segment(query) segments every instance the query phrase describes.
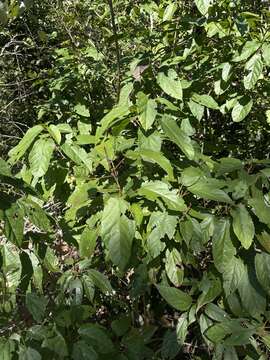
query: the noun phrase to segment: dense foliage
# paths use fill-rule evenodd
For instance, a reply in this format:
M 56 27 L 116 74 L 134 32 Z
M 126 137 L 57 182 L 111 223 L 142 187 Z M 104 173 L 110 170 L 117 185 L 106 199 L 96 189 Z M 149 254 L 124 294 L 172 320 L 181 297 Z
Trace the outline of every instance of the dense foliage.
M 270 121 L 269 87 L 270 47 L 270 8 L 266 1 L 161 0 L 157 1 L 99 0 L 33 1 L 0 2 L 1 41 L 0 203 L 0 359 L 40 360 L 45 359 L 99 360 L 115 358 L 121 360 L 166 359 L 267 360 L 270 352 L 269 312 L 270 278 L 270 207 L 269 188 L 270 166 L 268 141 Z

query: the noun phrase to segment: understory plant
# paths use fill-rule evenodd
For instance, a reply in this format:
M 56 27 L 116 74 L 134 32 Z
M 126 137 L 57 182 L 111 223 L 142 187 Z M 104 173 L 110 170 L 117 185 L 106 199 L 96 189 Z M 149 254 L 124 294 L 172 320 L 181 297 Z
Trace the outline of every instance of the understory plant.
M 269 178 L 270 168 L 268 136 L 270 119 L 269 90 L 270 44 L 268 5 L 245 4 L 240 1 L 154 1 L 130 2 L 122 1 L 92 3 L 100 21 L 107 19 L 110 25 L 101 47 L 87 39 L 82 47 L 63 43 L 54 52 L 56 66 L 48 80 L 48 91 L 52 95 L 36 106 L 38 121 L 9 152 L 5 160 L 0 159 L 0 255 L 0 359 L 51 359 L 98 360 L 115 358 L 122 360 L 164 359 L 265 360 L 269 358 L 270 224 Z M 108 61 L 108 42 L 114 55 L 113 64 Z M 87 93 L 87 89 L 97 90 L 100 80 L 100 93 Z M 106 81 L 112 94 L 107 96 Z

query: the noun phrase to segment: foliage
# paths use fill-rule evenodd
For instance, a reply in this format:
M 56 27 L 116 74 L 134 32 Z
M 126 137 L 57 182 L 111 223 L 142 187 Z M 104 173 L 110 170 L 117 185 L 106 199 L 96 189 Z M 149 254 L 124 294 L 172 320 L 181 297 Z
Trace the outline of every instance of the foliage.
M 1 327 L 0 352 L 6 359 L 110 359 L 114 357 L 124 360 L 159 359 L 269 359 L 270 336 L 269 329 L 270 245 L 269 168 L 267 135 L 269 131 L 268 75 L 270 63 L 269 8 L 262 2 L 249 4 L 239 1 L 151 1 L 131 2 L 122 0 L 115 2 L 59 2 L 66 31 L 57 35 L 57 46 L 49 51 L 55 65 L 45 71 L 51 76 L 36 85 L 44 97 L 36 101 L 33 109 L 38 117 L 17 145 L 9 151 L 6 161 L 0 159 L 1 278 Z M 16 22 L 23 22 L 37 6 L 34 2 Z M 91 39 L 82 35 L 88 20 L 91 25 Z M 48 1 L 49 19 L 57 17 Z M 73 32 L 80 19 L 82 24 Z

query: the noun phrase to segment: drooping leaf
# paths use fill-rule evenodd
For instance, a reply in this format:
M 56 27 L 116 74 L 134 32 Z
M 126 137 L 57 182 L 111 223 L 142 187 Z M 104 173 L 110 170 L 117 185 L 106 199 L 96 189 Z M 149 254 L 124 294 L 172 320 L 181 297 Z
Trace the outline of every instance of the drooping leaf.
M 170 215 L 166 212 L 162 212 L 158 211 L 159 212 L 152 212 L 147 227 L 147 232 L 148 234 L 146 244 L 149 257 L 153 259 L 160 255 L 160 253 L 165 249 L 165 243 L 161 240 L 167 235 L 169 239 L 172 239 L 174 235 L 177 222 L 177 216 Z
M 183 199 L 177 194 L 176 190 L 170 190 L 168 185 L 166 183 L 156 180 L 158 181 L 150 181 L 142 184 L 138 192 L 139 195 L 143 196 L 152 201 L 154 201 L 159 198 L 163 200 L 168 207 L 170 209 L 176 211 L 184 211 L 186 210 L 186 206 Z
M 109 243 L 108 244 L 109 255 L 114 264 L 118 266 L 121 270 L 125 269 L 129 261 L 131 254 L 131 250 L 133 241 L 135 234 L 135 225 L 134 221 L 130 220 L 124 215 L 120 217 L 112 230 Z
M 255 261 L 255 265 L 257 278 L 259 282 L 265 291 L 269 294 L 270 292 L 270 255 L 266 253 L 262 252 L 264 253 L 256 254 Z
M 9 166 L 7 162 L 5 161 L 0 157 L 0 174 L 6 176 L 12 176 L 10 167 Z
M 81 257 L 90 257 L 93 253 L 95 249 L 98 235 L 96 230 L 88 227 L 86 227 L 81 235 L 79 242 L 79 249 Z
M 234 293 L 237 289 L 246 270 L 242 260 L 239 258 L 234 257 L 236 256 L 232 256 L 231 260 L 226 264 L 228 265 L 224 268 L 223 277 L 223 285 L 225 293 L 227 297 L 232 293 Z
M 19 360 L 42 360 L 42 358 L 39 352 L 36 350 L 30 347 L 29 347 L 20 352 L 19 355 Z
M 54 142 L 52 139 L 42 138 L 37 140 L 34 144 L 29 156 L 30 169 L 32 174 L 35 178 L 39 178 L 46 174 L 47 170 L 48 170 L 51 158 L 55 147 Z
M 133 88 L 133 84 L 132 83 L 128 83 L 121 89 L 119 102 L 118 103 L 115 107 L 104 116 L 100 122 L 100 127 L 97 128 L 96 135 L 96 140 L 100 139 L 100 138 L 107 129 L 113 124 L 120 120 L 124 117 L 129 114 L 129 96 Z
M 48 127 L 48 130 L 50 134 L 57 144 L 60 145 L 61 141 L 61 133 L 59 129 L 56 125 L 52 124 Z
M 114 351 L 114 347 L 112 342 L 108 335 L 107 334 L 104 328 L 96 324 L 88 324 L 81 326 L 78 331 L 79 334 L 87 341 L 88 345 L 92 345 L 98 352 L 102 354 L 106 354 L 110 353 Z
M 94 349 L 91 345 L 87 344 L 87 342 L 82 340 L 80 340 L 73 344 L 72 359 L 75 360 L 96 360 L 98 359 L 98 355 Z
M 190 100 L 188 103 L 188 107 L 189 106 L 191 112 L 195 118 L 199 121 L 201 120 L 204 114 L 204 106 L 196 102 L 191 99 Z
M 37 136 L 41 133 L 43 129 L 43 125 L 36 125 L 28 130 L 17 146 L 16 146 L 9 151 L 9 161 L 13 164 L 19 160 L 25 153 Z
M 168 21 L 172 19 L 174 14 L 177 9 L 177 4 L 173 3 L 170 3 L 166 8 L 163 15 L 163 21 Z
M 92 160 L 91 158 L 83 148 L 75 144 L 70 145 L 66 143 L 62 145 L 61 148 L 67 157 L 68 157 L 78 165 L 85 165 L 89 171 L 90 172 L 92 172 Z
M 90 117 L 90 113 L 86 106 L 83 104 L 78 104 L 74 107 L 74 111 L 77 112 L 75 113 L 83 117 Z
M 266 306 L 266 294 L 263 289 L 260 285 L 257 279 L 254 266 L 249 264 L 245 266 L 245 271 L 244 271 L 238 286 L 238 291 L 241 299 L 242 307 L 252 316 L 257 317 L 265 312 Z
M 158 84 L 165 93 L 172 97 L 176 99 L 182 100 L 183 96 L 183 92 L 181 82 L 176 73 L 174 69 L 170 69 L 167 76 L 162 72 L 159 73 L 157 77 L 157 82 Z
M 220 108 L 219 107 L 218 103 L 214 100 L 212 96 L 206 94 L 200 95 L 196 93 L 195 92 L 192 96 L 192 100 L 197 103 L 208 108 L 216 110 Z
M 230 212 L 233 218 L 233 228 L 234 232 L 238 238 L 244 248 L 247 249 L 251 246 L 255 233 L 254 225 L 252 219 L 247 210 L 243 204 L 240 204 Z
M 164 116 L 161 122 L 162 128 L 167 137 L 179 147 L 188 158 L 192 160 L 193 159 L 195 155 L 195 151 L 191 141 L 190 137 L 178 127 L 176 120 L 172 119 L 168 117 Z
M 255 54 L 246 64 L 245 68 L 248 72 L 248 73 L 244 78 L 244 85 L 245 89 L 250 90 L 254 87 L 261 75 L 263 70 L 263 63 L 260 54 Z
M 152 162 L 158 164 L 168 175 L 170 180 L 174 179 L 173 169 L 171 164 L 169 160 L 163 155 L 159 152 L 152 151 L 150 150 L 143 149 L 139 151 L 139 153 L 143 160 L 146 161 Z
M 247 41 L 244 45 L 241 51 L 240 55 L 236 55 L 233 59 L 233 61 L 237 62 L 246 60 L 257 51 L 260 46 L 260 44 L 258 41 L 254 40 L 250 41 Z
M 139 115 L 139 120 L 144 130 L 146 131 L 150 129 L 155 120 L 157 113 L 156 107 L 157 107 L 155 100 L 147 98 L 149 97 L 144 94 L 145 93 L 139 92 L 137 95 L 138 99 L 137 103 Z
M 94 269 L 90 269 L 88 272 L 88 274 L 91 278 L 95 286 L 96 286 L 105 294 L 112 294 L 113 292 L 112 286 L 111 285 L 108 279 L 105 275 L 98 271 Z
M 232 118 L 234 122 L 240 122 L 244 119 L 245 119 L 248 114 L 249 114 L 251 110 L 253 105 L 253 101 L 248 98 L 249 97 L 244 97 L 239 100 L 238 100 L 236 104 L 233 108 L 232 113 Z
M 46 309 L 48 301 L 47 300 L 43 295 L 38 295 L 35 293 L 27 293 L 26 296 L 26 306 L 29 311 L 33 317 L 37 322 L 41 322 L 42 321 L 45 314 Z
M 192 299 L 190 295 L 176 288 L 171 287 L 162 285 L 156 285 L 157 288 L 161 296 L 165 299 L 168 304 L 178 310 L 183 311 L 189 309 L 192 303 Z
M 223 219 L 218 221 L 215 225 L 215 229 L 214 229 L 212 250 L 213 252 L 214 263 L 219 272 L 223 273 L 229 265 L 233 257 L 236 253 L 236 250 L 232 242 L 230 235 L 230 223 L 228 219 Z
M 130 258 L 132 245 L 135 233 L 135 223 L 124 215 L 123 214 L 126 210 L 124 202 L 115 198 L 111 198 L 105 207 L 102 218 L 101 229 L 101 235 L 104 242 L 109 252 L 109 255 L 113 263 L 117 266 L 123 271 L 126 267 Z M 111 212 L 111 211 L 113 212 L 113 217 Z
M 210 0 L 195 0 L 195 3 L 198 9 L 203 16 L 206 16 L 208 13 L 209 7 L 211 6 L 211 2 L 213 1 Z
M 4 233 L 8 240 L 18 246 L 21 246 L 23 240 L 24 224 L 24 211 L 22 207 L 18 204 L 14 203 L 10 208 L 5 211 L 5 222 Z
M 230 73 L 232 68 L 231 64 L 227 62 L 227 64 L 226 62 L 223 66 L 222 73 L 222 79 L 226 82 L 228 81 L 230 77 Z
M 50 337 L 45 337 L 45 338 L 42 343 L 42 347 L 48 348 L 51 351 L 56 354 L 57 354 L 58 358 L 65 358 L 68 354 L 68 350 L 66 342 L 64 338 L 61 333 L 55 330 L 53 335 Z
M 14 245 L 9 242 L 8 243 L 2 246 L 1 253 L 3 261 L 2 268 L 5 278 L 5 286 L 8 290 L 10 293 L 14 292 L 17 287 L 18 287 L 20 280 L 22 271 L 22 267 L 18 250 L 17 249 Z
M 167 275 L 170 280 L 173 284 L 174 285 L 178 287 L 182 284 L 184 277 L 184 273 L 181 256 L 177 249 L 173 249 L 172 251 L 168 251 L 167 250 L 165 267 Z

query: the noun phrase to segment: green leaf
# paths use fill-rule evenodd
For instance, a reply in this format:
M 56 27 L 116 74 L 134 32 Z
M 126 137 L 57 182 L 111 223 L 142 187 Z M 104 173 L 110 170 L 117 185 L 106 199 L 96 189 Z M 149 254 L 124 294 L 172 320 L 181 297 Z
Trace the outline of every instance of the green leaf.
M 2 246 L 1 253 L 3 261 L 2 268 L 3 273 L 5 277 L 5 284 L 6 290 L 7 288 L 10 293 L 15 292 L 15 291 L 18 286 L 19 285 L 22 271 L 22 267 L 18 250 L 14 246 L 14 245 L 8 242 L 8 243 Z
M 135 234 L 135 225 L 134 221 L 128 219 L 125 215 L 120 215 L 125 212 L 126 208 L 125 202 L 115 198 L 111 198 L 106 205 L 103 212 L 101 226 L 101 235 L 104 242 L 109 252 L 109 255 L 113 263 L 117 266 L 122 270 L 125 270 L 130 258 L 132 245 Z
M 166 94 L 176 99 L 182 100 L 183 96 L 183 94 L 181 82 L 177 74 L 174 69 L 169 69 L 167 77 L 163 72 L 158 73 L 157 79 L 157 83 Z
M 204 106 L 190 99 L 189 103 L 188 101 L 188 105 L 189 107 L 191 112 L 195 118 L 199 121 L 203 118 L 204 112 Z
M 139 116 L 139 120 L 142 126 L 145 131 L 149 130 L 152 126 L 155 120 L 157 113 L 156 107 L 157 107 L 156 101 L 152 99 L 148 99 L 148 96 L 141 92 L 140 91 L 137 95 L 138 99 L 137 104 Z
M 192 100 L 197 103 L 208 108 L 216 110 L 219 109 L 219 105 L 218 104 L 212 97 L 212 96 L 206 94 L 202 95 L 200 95 L 196 93 L 195 92 L 192 96 Z
M 208 13 L 209 7 L 210 9 L 211 3 L 213 1 L 209 0 L 194 0 L 195 3 L 198 9 L 203 16 L 206 16 Z
M 49 167 L 51 158 L 55 147 L 54 141 L 51 139 L 43 139 L 41 138 L 36 141 L 29 155 L 29 159 L 30 169 L 32 174 L 35 178 L 39 178 L 45 175 Z
M 6 176 L 12 176 L 10 167 L 9 166 L 7 162 L 5 161 L 0 157 L 0 174 Z
M 82 104 L 77 104 L 74 108 L 75 113 L 81 116 L 86 117 L 90 117 L 90 113 L 86 106 Z
M 174 250 L 170 251 L 167 250 L 166 255 L 166 260 L 165 267 L 167 275 L 171 282 L 177 287 L 181 285 L 183 281 L 184 277 L 184 273 L 181 256 L 177 249 L 172 249 Z
M 55 141 L 58 145 L 61 143 L 61 133 L 59 129 L 56 125 L 52 124 L 48 127 L 48 130 L 50 134 Z
M 178 195 L 176 190 L 170 190 L 168 185 L 166 183 L 156 180 L 158 181 L 150 181 L 142 184 L 140 189 L 138 190 L 138 194 L 145 197 L 150 200 L 154 201 L 160 198 L 163 200 L 170 210 L 179 211 L 184 211 L 186 210 L 186 206 L 183 199 Z
M 92 160 L 91 158 L 84 149 L 75 144 L 70 145 L 66 143 L 62 145 L 61 148 L 67 157 L 68 157 L 74 162 L 78 165 L 85 165 L 89 172 L 92 172 Z
M 72 359 L 75 360 L 98 360 L 98 355 L 95 351 L 93 347 L 86 342 L 82 340 L 78 341 L 73 345 L 72 355 Z
M 261 75 L 263 70 L 263 63 L 260 54 L 255 54 L 246 64 L 245 68 L 249 73 L 244 78 L 244 85 L 245 89 L 250 90 L 254 87 Z
M 98 352 L 102 354 L 107 354 L 113 352 L 114 352 L 114 348 L 113 344 L 111 340 L 107 334 L 104 328 L 96 324 L 89 324 L 81 326 L 78 330 L 78 333 L 85 339 L 87 340 L 87 343 L 97 349 Z
M 161 122 L 162 128 L 166 136 L 180 148 L 186 156 L 190 159 L 194 159 L 195 153 L 190 137 L 184 132 L 181 130 L 177 124 L 176 120 L 172 119 L 168 116 L 164 116 Z
M 231 260 L 236 253 L 236 250 L 232 242 L 230 235 L 230 223 L 228 219 L 223 219 L 216 222 L 215 226 L 212 243 L 212 249 L 213 253 L 214 263 L 219 272 L 223 273 L 227 268 L 230 264 Z
M 28 348 L 19 353 L 19 360 L 42 360 L 42 358 L 39 352 L 32 348 L 28 347 Z
M 223 321 L 227 318 L 229 318 L 229 315 L 220 307 L 212 303 L 210 303 L 205 306 L 204 313 L 211 319 L 218 322 L 222 322 Z
M 231 210 L 231 214 L 233 218 L 233 228 L 234 232 L 244 248 L 247 249 L 251 246 L 255 233 L 254 225 L 252 219 L 247 210 L 243 204 L 239 204 L 235 209 Z
M 88 227 L 86 227 L 81 235 L 79 242 L 79 246 L 80 256 L 83 257 L 90 257 L 93 255 L 96 245 L 96 243 L 98 235 L 96 230 Z
M 120 217 L 112 230 L 109 243 L 108 244 L 109 255 L 114 264 L 118 266 L 122 270 L 124 270 L 128 264 L 131 254 L 131 250 L 133 241 L 135 234 L 135 225 L 134 221 L 130 220 L 124 215 Z
M 187 313 L 183 313 L 179 318 L 176 327 L 177 340 L 179 344 L 183 346 L 185 341 L 188 334 L 188 326 L 189 324 L 188 317 Z
M 242 164 L 241 160 L 229 157 L 227 158 L 223 158 L 219 159 L 219 163 L 217 164 L 215 164 L 215 170 L 218 176 L 228 173 L 235 172 L 233 171 L 239 170 L 243 168 L 243 164 Z
M 157 288 L 160 294 L 166 301 L 169 305 L 176 309 L 180 311 L 184 311 L 190 308 L 190 307 L 192 303 L 192 299 L 190 295 L 178 289 L 172 287 L 161 285 L 156 285 Z
M 259 219 L 262 223 L 264 223 L 268 225 L 270 225 L 270 208 L 266 205 L 262 192 L 258 190 L 256 190 L 256 191 L 251 198 L 248 199 L 248 203 L 252 208 L 252 209 L 255 214 Z
M 270 234 L 265 231 L 264 231 L 260 234 L 256 234 L 256 236 L 260 244 L 261 244 L 265 251 L 266 250 L 269 254 L 270 252 Z
M 202 198 L 209 200 L 213 200 L 221 202 L 230 203 L 232 203 L 232 201 L 228 195 L 222 190 L 215 186 L 218 185 L 214 182 L 211 182 L 211 179 L 207 180 L 203 180 L 199 181 L 195 184 L 189 187 L 188 190 L 194 194 Z
M 121 90 L 119 102 L 116 106 L 103 117 L 100 123 L 100 127 L 97 128 L 96 135 L 96 140 L 100 139 L 104 132 L 110 128 L 110 126 L 129 114 L 129 96 L 133 89 L 133 84 L 131 83 L 127 83 Z
M 246 60 L 257 51 L 260 46 L 260 43 L 257 41 L 253 40 L 251 41 L 247 41 L 244 45 L 242 49 L 241 54 L 234 57 L 233 60 L 233 61 L 238 62 Z
M 24 212 L 22 208 L 19 204 L 14 203 L 10 208 L 5 211 L 5 222 L 4 233 L 8 240 L 18 246 L 21 246 L 23 240 L 24 224 Z
M 262 253 L 258 254 L 258 252 L 255 257 L 255 265 L 257 278 L 259 282 L 267 293 L 270 294 L 270 255 L 266 253 Z
M 228 203 L 232 203 L 232 201 L 225 191 L 222 190 L 221 187 L 224 187 L 225 183 L 222 181 L 215 179 L 206 177 L 200 169 L 194 167 L 190 167 L 185 169 L 182 173 L 181 180 L 183 184 L 187 187 L 190 192 L 204 199 L 218 201 Z
M 177 4 L 173 3 L 170 3 L 166 8 L 163 15 L 163 22 L 172 20 L 174 14 L 177 9 Z
M 113 321 L 112 322 L 111 326 L 114 333 L 119 337 L 123 336 L 129 329 L 131 326 L 131 320 L 130 316 L 125 315 Z
M 24 136 L 18 144 L 18 145 L 11 149 L 8 154 L 9 156 L 9 161 L 13 164 L 17 162 L 25 153 L 37 136 L 41 133 L 43 129 L 43 125 L 36 125 L 28 130 Z
M 252 317 L 257 317 L 265 312 L 266 306 L 266 294 L 258 282 L 255 271 L 254 264 L 249 264 L 245 266 L 245 270 L 241 279 L 238 286 L 238 290 L 241 300 L 242 306 Z
M 95 286 L 96 286 L 105 294 L 112 294 L 113 292 L 112 286 L 111 285 L 108 279 L 105 275 L 100 272 L 95 270 L 96 269 L 90 269 L 88 272 L 88 274 L 92 280 Z
M 24 210 L 25 214 L 31 222 L 41 230 L 45 231 L 46 232 L 50 231 L 51 229 L 50 221 L 45 211 L 35 202 L 28 198 L 24 198 L 19 200 L 19 204 L 21 205 Z
M 35 293 L 27 293 L 26 296 L 26 306 L 29 311 L 33 317 L 35 321 L 40 322 L 43 320 L 45 313 L 48 301 L 47 300 L 44 296 L 40 296 Z
M 234 107 L 233 106 L 232 113 L 232 120 L 235 122 L 240 122 L 249 114 L 251 110 L 254 102 L 247 97 L 242 97 L 244 98 L 239 99 Z
M 262 53 L 264 61 L 267 66 L 270 66 L 270 44 L 268 43 L 264 44 L 263 43 L 262 49 Z
M 229 80 L 230 76 L 230 74 L 232 67 L 230 63 L 226 63 L 223 65 L 222 72 L 222 78 L 226 83 Z
M 161 241 L 167 234 L 169 239 L 172 239 L 175 233 L 175 229 L 177 224 L 177 217 L 169 214 L 166 212 L 162 212 L 158 211 L 156 212 L 152 212 L 147 226 L 147 232 L 148 234 L 146 243 L 148 252 L 148 254 L 152 260 L 161 254 L 165 247 L 165 243 Z
M 144 161 L 146 161 L 158 164 L 168 175 L 170 180 L 173 180 L 174 178 L 173 169 L 171 164 L 169 160 L 163 155 L 159 152 L 151 151 L 152 150 L 141 149 L 143 150 L 139 150 L 138 152 Z
M 221 294 L 222 290 L 221 282 L 219 278 L 205 275 L 202 280 L 200 284 L 200 289 L 203 293 L 198 298 L 196 311 L 197 311 L 202 307 L 207 304 L 213 301 Z
M 53 352 L 58 355 L 58 358 L 64 358 L 68 355 L 68 351 L 66 342 L 64 338 L 61 334 L 61 333 L 55 330 L 55 332 L 52 337 L 49 338 L 47 337 L 44 339 L 41 346 L 47 348 Z
M 245 271 L 246 271 L 244 264 L 242 260 L 233 256 L 232 256 L 231 260 L 226 264 L 228 265 L 224 268 L 223 277 L 223 285 L 225 293 L 227 297 L 231 294 L 235 292 L 237 290 Z

